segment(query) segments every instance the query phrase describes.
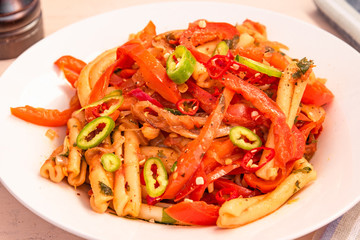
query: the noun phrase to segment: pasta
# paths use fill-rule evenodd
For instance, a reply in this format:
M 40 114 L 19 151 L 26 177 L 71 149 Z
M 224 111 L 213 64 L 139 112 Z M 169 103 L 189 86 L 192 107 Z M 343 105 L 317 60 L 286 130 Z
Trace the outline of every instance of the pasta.
M 317 143 L 326 114 L 324 106 L 332 101 L 334 95 L 324 86 L 324 81 L 315 76 L 313 61 L 303 58 L 299 60 L 286 55 L 287 46 L 267 38 L 266 26 L 248 19 L 236 26 L 226 23 L 201 20 L 190 23 L 187 29 L 157 34 L 155 25 L 150 21 L 146 27 L 136 34 L 132 34 L 127 42 L 115 48 L 105 51 L 88 64 L 69 56 L 63 56 L 54 63 L 65 73 L 71 72 L 71 78 L 64 75 L 78 92 L 70 104 L 70 108 L 64 112 L 26 107 L 10 109 L 15 116 L 28 120 L 34 113 L 42 114 L 43 126 L 57 126 L 67 122 L 67 133 L 62 145 L 58 147 L 44 163 L 40 170 L 41 176 L 57 183 L 67 179 L 68 184 L 74 187 L 88 185 L 90 207 L 98 213 L 111 212 L 118 216 L 142 219 L 152 222 L 185 225 L 216 225 L 222 228 L 234 228 L 250 223 L 270 214 L 287 202 L 289 198 L 316 179 L 316 171 L 309 161 L 316 151 Z

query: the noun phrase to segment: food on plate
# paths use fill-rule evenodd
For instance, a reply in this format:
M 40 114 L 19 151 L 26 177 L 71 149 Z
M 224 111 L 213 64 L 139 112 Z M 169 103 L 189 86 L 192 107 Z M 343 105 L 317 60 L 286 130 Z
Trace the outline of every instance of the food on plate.
M 158 34 L 151 20 L 146 27 L 136 34 L 132 34 L 126 43 L 104 52 L 87 64 L 72 56 L 63 56 L 54 62 L 77 93 L 71 100 L 69 109 L 63 110 L 36 108 L 29 106 L 11 108 L 11 114 L 26 121 L 45 126 L 67 126 L 67 133 L 62 145 L 56 148 L 40 169 L 40 175 L 54 182 L 67 181 L 71 186 L 89 185 L 90 207 L 99 214 L 109 211 L 119 216 L 138 218 L 162 223 L 186 225 L 216 225 L 223 228 L 234 228 L 257 220 L 277 210 L 292 196 L 316 179 L 316 171 L 309 162 L 316 151 L 318 138 L 322 130 L 326 114 L 324 106 L 332 101 L 334 96 L 326 86 L 324 79 L 315 77 L 313 61 L 306 58 L 295 59 L 285 54 L 287 48 L 284 44 L 267 39 L 266 26 L 248 19 L 241 24 L 232 25 L 224 22 L 213 22 L 201 19 L 189 24 L 187 29 L 170 31 Z

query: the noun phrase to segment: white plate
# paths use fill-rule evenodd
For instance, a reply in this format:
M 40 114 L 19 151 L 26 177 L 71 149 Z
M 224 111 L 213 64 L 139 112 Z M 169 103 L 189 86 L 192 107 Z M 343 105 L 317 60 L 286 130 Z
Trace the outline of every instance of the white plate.
M 162 3 L 121 9 L 85 20 L 63 29 L 41 41 L 23 54 L 10 66 L 1 79 L 1 123 L 2 127 L 0 159 L 0 174 L 2 182 L 12 194 L 28 208 L 51 223 L 73 233 L 88 239 L 220 239 L 286 239 L 302 236 L 328 223 L 348 210 L 360 200 L 360 163 L 357 151 L 360 129 L 358 122 L 360 101 L 359 95 L 360 90 L 358 70 L 360 59 L 359 53 L 335 37 L 317 28 L 292 18 L 264 10 L 230 4 L 197 2 L 193 3 Z M 188 23 L 201 17 L 213 21 L 224 21 L 235 24 L 240 23 L 247 18 L 264 23 L 267 27 L 269 39 L 279 41 L 291 47 L 289 53 L 294 58 L 307 57 L 314 60 L 317 66 L 315 70 L 316 76 L 328 78 L 327 86 L 335 93 L 335 101 L 327 108 L 328 113 L 323 132 L 319 142 L 319 149 L 312 161 L 318 173 L 317 181 L 296 195 L 297 201 L 291 204 L 286 204 L 274 213 L 258 221 L 236 229 L 228 230 L 220 230 L 215 227 L 179 227 L 156 224 L 119 218 L 109 214 L 97 214 L 90 209 L 88 198 L 85 192 L 73 189 L 66 184 L 55 184 L 39 176 L 39 169 L 44 160 L 61 141 L 64 134 L 64 128 L 55 129 L 62 135 L 54 141 L 50 141 L 44 134 L 48 128 L 30 124 L 10 116 L 9 106 L 20 106 L 28 104 L 33 106 L 64 109 L 73 92 L 55 71 L 52 64 L 58 57 L 67 54 L 89 61 L 102 51 L 124 43 L 129 34 L 141 30 L 151 18 L 156 25 L 158 32 L 174 29 L 186 28 Z

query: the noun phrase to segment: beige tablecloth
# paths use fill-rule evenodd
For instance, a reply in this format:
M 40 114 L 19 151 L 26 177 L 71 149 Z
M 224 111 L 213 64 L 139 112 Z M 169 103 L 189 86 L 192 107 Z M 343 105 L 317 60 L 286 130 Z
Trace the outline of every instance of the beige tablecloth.
M 28 239 L 79 240 L 80 238 L 62 230 L 45 221 L 33 213 L 23 206 L 0 184 L 0 239 Z M 160 1 L 142 0 L 46 0 L 41 1 L 43 14 L 44 26 L 44 30 L 46 36 L 70 24 L 85 18 L 116 9 L 129 6 Z M 341 37 L 326 21 L 319 13 L 315 5 L 312 0 L 255 0 L 251 1 L 247 0 L 222 0 L 222 2 L 236 3 L 270 10 L 294 17 L 319 27 L 339 37 Z M 0 76 L 13 61 L 13 60 L 4 60 L 0 61 Z M 314 232 L 298 239 L 305 240 L 314 239 Z

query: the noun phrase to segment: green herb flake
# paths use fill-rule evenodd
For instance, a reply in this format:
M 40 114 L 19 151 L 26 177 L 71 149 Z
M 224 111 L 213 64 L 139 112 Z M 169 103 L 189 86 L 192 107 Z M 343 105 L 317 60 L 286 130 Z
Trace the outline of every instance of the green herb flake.
M 300 185 L 299 187 L 300 182 L 298 180 L 295 182 L 295 186 L 299 189 L 300 189 Z
M 226 39 L 224 40 L 227 45 L 228 45 L 229 49 L 235 49 L 239 41 L 239 35 L 236 35 L 232 38 L 234 39 Z
M 64 157 L 68 157 L 69 155 L 69 149 L 67 149 L 67 150 L 65 153 L 58 155 Z
M 100 181 L 99 182 L 99 186 L 102 194 L 106 195 L 107 196 L 113 196 L 113 192 L 111 188 L 104 183 Z
M 298 120 L 298 116 L 296 116 L 294 120 L 294 124 L 296 124 Z
M 122 70 L 121 68 L 116 68 L 114 72 L 115 74 L 119 74 Z
M 175 109 L 169 108 L 163 108 L 166 110 L 175 115 L 183 115 L 180 111 Z
M 172 171 L 170 172 L 174 172 L 175 170 L 177 165 L 177 161 L 175 161 L 170 170 Z
M 158 150 L 157 156 L 160 158 L 166 158 L 166 155 L 165 155 L 163 150 Z
M 299 70 L 295 72 L 292 76 L 294 79 L 298 79 L 299 78 L 304 74 L 306 73 L 309 68 L 310 68 L 312 64 L 313 66 L 313 61 L 311 60 L 307 60 L 307 58 L 303 58 L 295 64 L 298 66 Z
M 299 173 L 297 172 L 308 173 L 312 171 L 313 170 L 309 167 L 305 167 L 301 169 L 294 170 L 293 173 Z

